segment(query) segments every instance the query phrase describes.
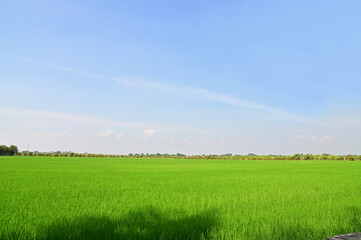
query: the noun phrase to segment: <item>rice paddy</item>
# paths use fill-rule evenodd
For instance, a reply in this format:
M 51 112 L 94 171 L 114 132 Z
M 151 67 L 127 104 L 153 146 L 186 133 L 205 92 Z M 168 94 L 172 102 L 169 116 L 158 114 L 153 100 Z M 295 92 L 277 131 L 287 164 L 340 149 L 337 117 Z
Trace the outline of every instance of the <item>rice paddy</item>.
M 0 239 L 321 239 L 338 234 L 361 231 L 361 161 L 283 161 L 155 159 L 82 158 L 3 156 L 0 160 Z

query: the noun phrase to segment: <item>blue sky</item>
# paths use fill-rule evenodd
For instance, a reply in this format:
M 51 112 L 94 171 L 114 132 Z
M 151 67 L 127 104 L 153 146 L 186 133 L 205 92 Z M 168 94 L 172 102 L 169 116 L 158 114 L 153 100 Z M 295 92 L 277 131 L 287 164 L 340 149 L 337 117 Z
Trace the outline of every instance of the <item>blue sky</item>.
M 361 34 L 359 30 L 361 5 L 359 1 L 111 1 L 15 1 L 0 1 L 0 82 L 1 86 L 0 125 L 0 144 L 16 144 L 22 150 L 26 149 L 44 151 L 69 150 L 80 152 L 115 153 L 150 152 L 200 154 L 205 153 L 266 154 L 322 153 L 344 154 L 348 153 L 361 154 Z

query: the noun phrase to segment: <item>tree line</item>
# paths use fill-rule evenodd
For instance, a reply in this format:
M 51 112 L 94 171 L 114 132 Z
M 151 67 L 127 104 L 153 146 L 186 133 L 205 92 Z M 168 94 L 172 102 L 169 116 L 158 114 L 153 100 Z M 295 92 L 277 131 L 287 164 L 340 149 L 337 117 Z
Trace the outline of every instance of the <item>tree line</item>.
M 283 155 L 257 155 L 252 153 L 245 155 L 234 155 L 230 153 L 226 154 L 222 154 L 218 155 L 214 154 L 204 155 L 206 154 L 198 155 L 187 155 L 179 153 L 175 154 L 159 153 L 154 154 L 144 153 L 131 153 L 124 155 L 99 154 L 87 153 L 61 152 L 62 151 L 52 152 L 39 152 L 37 151 L 33 152 L 25 151 L 17 152 L 13 154 L 9 154 L 7 155 L 30 156 L 37 156 L 60 157 L 95 157 L 99 158 L 103 157 L 110 158 L 146 158 L 179 159 L 195 159 L 224 160 L 340 160 L 357 161 L 361 161 L 361 155 L 354 155 L 350 154 L 346 155 L 333 155 L 325 153 L 321 154 L 305 154 Z

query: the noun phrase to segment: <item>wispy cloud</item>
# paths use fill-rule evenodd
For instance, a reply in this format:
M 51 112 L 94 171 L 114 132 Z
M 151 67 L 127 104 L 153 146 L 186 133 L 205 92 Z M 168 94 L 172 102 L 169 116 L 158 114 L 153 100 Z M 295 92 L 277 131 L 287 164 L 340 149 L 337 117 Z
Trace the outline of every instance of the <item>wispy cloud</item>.
M 325 135 L 323 136 L 313 136 L 309 137 L 309 140 L 316 142 L 326 143 L 331 144 L 335 143 L 336 139 L 337 138 L 333 135 Z
M 32 133 L 31 136 L 36 137 L 57 137 L 66 136 L 70 136 L 73 134 L 69 131 L 71 130 L 66 130 L 58 132 L 41 133 Z
M 300 134 L 296 136 L 296 137 L 293 141 L 293 143 L 297 144 L 301 144 L 307 142 L 307 141 L 312 142 L 324 143 L 331 144 L 335 143 L 338 139 L 335 135 L 331 134 L 332 135 L 321 135 L 323 136 L 313 135 L 308 137 L 302 134 Z
M 118 140 L 122 139 L 124 136 L 124 134 L 123 133 L 119 133 L 115 135 L 115 138 Z
M 62 66 L 56 64 L 50 63 L 44 61 L 36 60 L 24 57 L 20 58 L 21 61 L 29 62 L 33 63 L 40 64 L 55 68 L 61 70 L 78 74 L 93 78 L 106 79 L 112 80 L 111 78 L 107 78 L 107 77 L 95 74 L 92 74 L 85 71 Z
M 70 130 L 64 130 L 66 131 L 57 132 L 53 132 L 48 134 L 48 136 L 56 137 L 61 136 L 70 136 L 71 134 Z
M 114 130 L 107 130 L 100 132 L 98 135 L 98 136 L 103 137 L 107 137 L 111 136 L 114 132 Z
M 64 121 L 68 121 L 74 123 L 78 123 L 90 125 L 107 126 L 128 127 L 132 128 L 145 129 L 151 128 L 162 129 L 167 129 L 167 126 L 159 126 L 155 125 L 136 122 L 132 122 L 110 121 L 101 119 L 93 117 L 79 115 L 66 113 L 47 111 L 30 110 L 20 109 L 4 108 L 0 107 L 0 115 L 2 115 L 10 117 L 14 116 L 19 117 L 22 119 L 30 118 L 51 119 Z
M 300 135 L 297 135 L 296 139 L 302 140 L 306 138 L 305 137 L 303 134 L 298 134 Z
M 156 130 L 152 129 L 148 129 L 144 131 L 143 134 L 147 136 L 151 137 L 155 134 Z
M 131 78 L 125 77 L 121 78 L 117 77 L 110 77 L 102 75 L 90 73 L 86 71 L 80 70 L 42 61 L 40 61 L 28 58 L 21 58 L 22 61 L 45 65 L 51 67 L 64 71 L 85 76 L 91 78 L 112 81 L 125 86 L 145 90 L 155 91 L 178 96 L 185 98 L 195 98 L 200 100 L 220 103 L 245 108 L 253 109 L 271 113 L 281 118 L 299 122 L 313 123 L 317 123 L 317 121 L 292 114 L 285 111 L 249 101 L 244 100 L 227 95 L 215 92 L 205 89 L 186 86 L 172 86 L 151 81 L 146 81 L 135 78 Z

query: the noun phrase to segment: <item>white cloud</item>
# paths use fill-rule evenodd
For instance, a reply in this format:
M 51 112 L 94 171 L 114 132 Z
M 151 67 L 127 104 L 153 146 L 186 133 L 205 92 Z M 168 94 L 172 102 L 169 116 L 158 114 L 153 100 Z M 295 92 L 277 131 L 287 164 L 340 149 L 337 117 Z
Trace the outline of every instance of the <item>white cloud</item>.
M 300 134 L 296 136 L 296 139 L 292 140 L 294 144 L 304 144 L 308 142 L 313 142 L 324 143 L 333 144 L 337 140 L 335 136 L 333 135 L 324 135 L 322 136 L 312 135 L 308 137 L 302 134 Z
M 296 138 L 300 140 L 306 139 L 305 138 L 305 136 L 303 134 L 299 134 Z
M 333 135 L 326 135 L 322 136 L 310 136 L 309 139 L 311 141 L 325 143 L 331 144 L 335 143 L 336 139 L 337 138 Z
M 115 135 L 115 138 L 119 140 L 120 139 L 122 139 L 124 135 L 122 134 L 124 133 L 119 133 Z
M 103 137 L 108 137 L 113 134 L 114 130 L 107 130 L 100 132 L 98 135 L 98 136 Z
M 156 131 L 153 129 L 148 129 L 144 131 L 143 134 L 147 136 L 152 137 L 155 133 Z
M 220 144 L 225 144 L 225 140 L 224 137 L 221 137 L 219 141 Z
M 177 86 L 177 87 L 159 83 L 147 80 L 147 81 L 131 78 L 117 78 L 104 76 L 96 74 L 89 73 L 83 70 L 75 69 L 41 61 L 34 60 L 27 58 L 21 58 L 20 60 L 34 63 L 41 64 L 55 68 L 60 70 L 82 75 L 87 77 L 115 82 L 122 85 L 130 87 L 134 87 L 139 89 L 155 91 L 161 92 L 165 94 L 170 94 L 182 97 L 189 98 L 195 98 L 207 101 L 216 102 L 235 106 L 244 108 L 248 108 L 262 111 L 271 113 L 279 117 L 290 120 L 300 122 L 313 123 L 317 123 L 317 121 L 300 117 L 286 112 L 285 111 L 267 106 L 249 101 L 244 100 L 223 94 L 210 91 L 210 90 L 185 86 Z

